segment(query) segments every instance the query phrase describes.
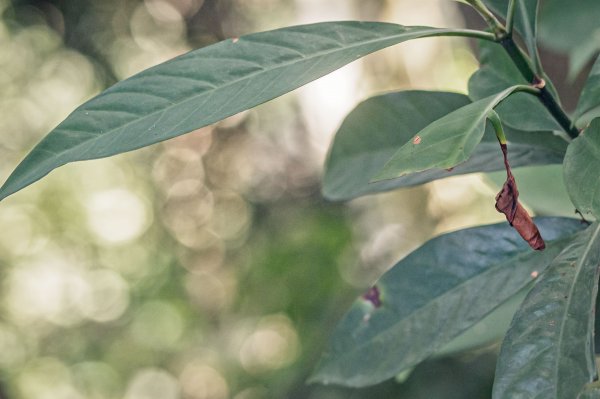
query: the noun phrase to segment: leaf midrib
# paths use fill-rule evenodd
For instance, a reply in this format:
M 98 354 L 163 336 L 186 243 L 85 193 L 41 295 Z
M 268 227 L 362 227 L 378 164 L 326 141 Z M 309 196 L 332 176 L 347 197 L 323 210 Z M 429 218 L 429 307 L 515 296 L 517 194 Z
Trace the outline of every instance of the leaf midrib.
M 568 311 L 570 308 L 573 297 L 573 292 L 577 284 L 578 278 L 583 268 L 583 264 L 586 260 L 591 248 L 594 244 L 600 233 L 600 223 L 596 228 L 595 232 L 592 234 L 587 244 L 578 259 L 578 266 L 569 291 L 567 301 L 561 322 L 559 333 L 559 343 L 557 353 L 561 354 L 564 342 L 563 338 L 566 325 Z M 558 394 L 558 382 L 559 364 L 560 356 L 556 356 L 553 373 L 555 385 L 554 386 L 555 393 Z
M 250 80 L 259 75 L 266 74 L 297 63 L 307 61 L 324 56 L 330 55 L 363 46 L 393 39 L 403 35 L 413 33 L 410 29 L 398 34 L 365 41 L 345 47 L 338 48 L 331 50 L 326 50 L 315 53 L 311 56 L 284 62 L 271 69 L 263 69 L 235 80 L 230 81 L 223 85 L 204 91 L 198 95 L 192 96 L 161 109 L 152 112 L 138 119 L 133 120 L 113 129 L 107 131 L 103 134 L 94 137 L 80 143 L 64 151 L 57 153 L 53 153 L 56 155 L 68 153 L 101 139 L 125 128 L 130 125 L 150 118 L 155 115 L 166 112 L 183 104 L 197 99 L 213 93 L 246 80 Z M 456 30 L 435 28 L 432 27 L 428 30 L 422 31 L 416 34 L 415 38 L 426 35 L 430 33 L 440 34 L 450 32 L 456 32 Z M 420 28 L 419 26 L 412 26 L 411 29 Z M 398 27 L 403 27 L 402 25 L 392 24 Z M 243 36 L 240 40 L 244 40 Z

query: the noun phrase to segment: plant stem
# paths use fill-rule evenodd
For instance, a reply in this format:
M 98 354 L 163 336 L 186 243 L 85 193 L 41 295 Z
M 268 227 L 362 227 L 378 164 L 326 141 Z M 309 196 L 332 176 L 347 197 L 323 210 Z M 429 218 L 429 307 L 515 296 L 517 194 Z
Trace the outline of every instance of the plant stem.
M 570 137 L 575 138 L 578 136 L 579 132 L 565 112 L 545 86 L 545 82 L 542 78 L 535 74 L 528 59 L 518 47 L 512 38 L 508 36 L 501 39 L 499 42 L 511 58 L 518 69 L 526 80 L 539 89 L 538 98 Z
M 472 6 L 485 20 L 492 30 L 496 38 L 498 39 L 506 35 L 507 32 L 505 28 L 495 16 L 485 5 L 481 0 L 466 0 L 466 2 Z
M 438 36 L 442 36 L 449 37 L 447 36 L 463 37 L 467 37 L 489 41 L 493 42 L 497 42 L 497 39 L 495 35 L 489 32 L 467 29 L 455 29 L 441 30 L 440 28 L 439 33 L 434 33 L 429 36 L 431 37 Z
M 516 44 L 513 39 L 509 36 L 505 36 L 498 41 L 509 55 L 515 65 L 519 70 L 523 76 L 529 83 L 534 84 L 538 80 L 527 57 Z
M 515 0 L 510 0 L 508 5 L 506 21 L 506 31 L 508 36 L 512 37 L 512 35 L 514 27 L 514 20 L 517 1 Z
M 496 112 L 492 110 L 487 116 L 491 123 L 495 131 L 497 139 L 501 145 L 506 145 L 507 141 L 504 132 L 500 118 Z
M 509 0 L 507 12 L 506 27 L 502 25 L 481 0 L 464 0 L 469 4 L 483 17 L 494 33 L 495 42 L 501 44 L 525 79 L 535 88 L 537 97 L 569 136 L 574 139 L 580 134 L 569 117 L 554 97 L 547 89 L 543 78 L 544 74 L 537 54 L 531 54 L 536 60 L 535 68 L 533 68 L 529 59 L 520 49 L 513 40 L 512 35 L 514 27 L 514 21 L 517 4 L 517 0 Z M 481 37 L 483 32 L 474 31 L 478 34 L 455 34 L 462 36 Z M 489 37 L 484 37 L 485 40 L 490 40 Z

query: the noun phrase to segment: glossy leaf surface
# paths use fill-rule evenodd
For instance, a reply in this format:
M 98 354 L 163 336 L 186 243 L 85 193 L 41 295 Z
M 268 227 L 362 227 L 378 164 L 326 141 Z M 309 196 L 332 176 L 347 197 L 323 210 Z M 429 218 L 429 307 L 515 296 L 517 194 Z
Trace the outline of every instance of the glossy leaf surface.
M 384 23 L 333 22 L 292 27 L 249 35 L 233 40 L 228 40 L 194 51 L 142 72 L 115 85 L 78 108 L 31 151 L 0 189 L 0 200 L 41 178 L 55 168 L 70 162 L 105 157 L 139 148 L 189 132 L 265 102 L 301 86 L 372 52 L 407 40 L 429 36 L 462 34 L 460 30 L 440 29 L 425 27 L 408 27 Z
M 464 95 L 444 92 L 404 91 L 373 97 L 359 104 L 344 120 L 333 141 L 325 167 L 323 182 L 323 192 L 326 197 L 333 200 L 345 200 L 368 194 L 421 184 L 438 179 L 461 174 L 485 171 L 504 170 L 499 144 L 492 129 L 486 129 L 482 140 L 468 160 L 449 171 L 441 169 L 424 171 L 381 182 L 369 183 L 373 175 L 380 171 L 396 150 L 409 141 L 418 132 L 439 118 L 469 103 L 468 98 Z M 549 132 L 533 132 L 517 131 L 507 127 L 506 134 L 509 141 L 510 161 L 513 166 L 535 165 L 561 163 L 567 146 L 565 141 Z
M 581 94 L 576 108 L 574 117 L 576 120 L 576 125 L 583 127 L 595 117 L 600 117 L 600 55 L 596 60 L 586 82 Z
M 523 289 L 464 332 L 455 338 L 434 354 L 436 357 L 450 355 L 484 347 L 502 339 L 509 327 L 512 319 L 535 280 Z
M 569 146 L 566 153 L 563 165 L 564 179 L 567 190 L 572 201 L 579 211 L 583 213 L 590 213 L 598 220 L 600 220 L 600 118 L 595 118 L 588 128 L 574 140 Z
M 374 301 L 361 298 L 356 301 L 338 326 L 312 380 L 352 386 L 363 386 L 378 383 L 414 366 L 439 350 L 529 284 L 532 280 L 532 272 L 541 272 L 565 245 L 563 240 L 582 228 L 580 221 L 564 218 L 537 218 L 536 222 L 549 244 L 544 252 L 533 252 L 508 224 L 503 223 L 466 229 L 434 238 L 399 262 L 378 281 L 375 286 L 379 293 L 380 306 L 374 305 Z
M 469 95 L 474 101 L 484 98 L 516 84 L 528 84 L 503 48 L 498 44 L 479 41 L 480 69 L 473 74 L 469 80 Z M 561 127 L 536 97 L 526 93 L 515 93 L 495 109 L 505 124 L 517 129 L 534 131 L 539 130 L 561 130 Z
M 412 173 L 433 169 L 449 169 L 467 160 L 483 138 L 488 113 L 503 100 L 512 93 L 518 90 L 521 86 L 513 86 L 495 94 L 462 107 L 433 122 L 413 136 L 408 142 L 398 149 L 378 174 L 373 177 L 372 182 L 395 178 Z
M 494 399 L 530 398 L 549 399 L 575 398 L 585 384 L 591 382 L 596 374 L 593 339 L 594 313 L 600 258 L 600 225 L 594 224 L 568 245 L 552 263 L 529 294 L 516 314 L 503 343 L 497 366 L 493 394 Z

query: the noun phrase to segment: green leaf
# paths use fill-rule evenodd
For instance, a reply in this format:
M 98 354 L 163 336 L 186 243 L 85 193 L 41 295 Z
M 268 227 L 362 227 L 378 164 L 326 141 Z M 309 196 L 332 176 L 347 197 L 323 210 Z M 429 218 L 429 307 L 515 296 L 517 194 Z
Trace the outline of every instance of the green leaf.
M 434 121 L 470 102 L 465 95 L 446 92 L 404 91 L 375 96 L 361 103 L 347 116 L 337 133 L 333 142 L 326 162 L 323 183 L 323 192 L 326 197 L 333 200 L 345 200 L 368 194 L 386 191 L 401 187 L 411 186 L 454 175 L 484 171 L 505 170 L 499 146 L 493 129 L 486 129 L 482 141 L 475 149 L 469 160 L 457 166 L 452 171 L 440 170 L 429 170 L 375 183 L 369 183 L 372 176 L 381 170 L 397 149 L 407 142 L 418 132 Z M 556 163 L 561 163 L 568 143 L 549 132 L 524 132 L 506 128 L 506 134 L 509 141 L 510 162 L 513 167 Z
M 414 366 L 443 348 L 447 344 L 525 287 L 532 281 L 531 272 L 541 272 L 565 245 L 562 241 L 581 229 L 581 223 L 575 219 L 555 218 L 537 218 L 536 222 L 549 245 L 544 252 L 533 252 L 508 224 L 503 223 L 466 229 L 434 238 L 399 262 L 374 285 L 380 291 L 380 306 L 373 300 L 358 299 L 340 323 L 330 340 L 330 344 L 311 380 L 316 382 L 331 383 L 358 387 L 378 383 Z
M 600 48 L 600 2 L 596 0 L 571 0 L 567 2 L 563 0 L 545 0 L 540 11 L 538 35 L 539 40 L 548 48 L 557 52 L 568 54 L 571 59 L 570 64 L 582 68 Z M 577 70 L 571 70 L 568 75 L 575 76 L 581 71 Z M 590 46 L 596 44 L 595 48 Z
M 595 118 L 588 128 L 581 134 L 568 146 L 563 165 L 564 179 L 567 190 L 572 201 L 579 211 L 583 213 L 591 213 L 598 220 L 600 220 L 600 118 Z
M 523 88 L 525 86 L 514 86 L 500 92 L 462 107 L 433 122 L 415 135 L 411 140 L 396 151 L 380 172 L 372 180 L 377 181 L 396 178 L 408 174 L 435 168 L 444 169 L 452 168 L 468 159 L 483 138 L 487 116 L 492 109 L 510 94 Z
M 591 121 L 594 117 L 600 117 L 600 55 L 596 60 L 582 91 L 575 111 L 574 117 L 577 126 L 582 127 Z
M 521 34 L 524 39 L 529 54 L 532 58 L 537 57 L 537 45 L 536 41 L 537 31 L 537 17 L 539 2 L 538 0 L 516 0 L 516 6 L 514 20 L 516 30 Z M 484 0 L 484 3 L 492 10 L 506 19 L 509 0 Z
M 59 125 L 31 151 L 0 189 L 0 200 L 41 178 L 56 168 L 70 162 L 105 157 L 139 148 L 189 132 L 265 102 L 297 88 L 374 51 L 408 40 L 422 37 L 446 35 L 488 35 L 482 32 L 424 27 L 408 27 L 385 23 L 355 22 L 330 22 L 286 28 L 244 36 L 240 39 L 228 40 L 194 51 L 142 72 L 115 85 L 81 106 Z
M 441 357 L 480 348 L 502 339 L 509 327 L 512 319 L 530 289 L 531 289 L 530 284 L 524 288 L 467 330 L 455 338 L 435 353 L 435 357 Z
M 591 382 L 596 374 L 593 342 L 594 308 L 599 274 L 600 252 L 600 225 L 595 224 L 579 234 L 575 240 L 563 250 L 547 269 L 525 300 L 522 306 L 515 316 L 503 343 L 497 365 L 493 394 L 494 399 L 530 398 L 551 399 L 575 398 L 585 384 Z
M 508 55 L 499 44 L 479 41 L 479 55 L 481 66 L 471 77 L 468 84 L 470 98 L 474 100 L 482 99 L 516 84 L 528 84 Z M 560 126 L 538 99 L 526 93 L 516 93 L 497 107 L 496 111 L 500 116 L 503 122 L 507 125 L 520 130 L 532 131 L 541 130 L 563 130 Z M 547 80 L 548 87 L 552 88 L 551 82 Z
M 597 381 L 586 385 L 582 391 L 581 391 L 577 397 L 577 399 L 600 399 L 600 382 Z

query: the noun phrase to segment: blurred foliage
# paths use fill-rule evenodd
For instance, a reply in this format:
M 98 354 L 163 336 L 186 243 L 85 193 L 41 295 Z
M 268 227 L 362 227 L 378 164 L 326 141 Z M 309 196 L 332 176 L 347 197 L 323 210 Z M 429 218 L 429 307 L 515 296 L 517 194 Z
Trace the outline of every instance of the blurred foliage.
M 326 203 L 319 193 L 321 166 L 327 144 L 342 117 L 363 97 L 379 91 L 406 87 L 466 91 L 466 81 L 477 65 L 463 39 L 436 39 L 385 50 L 281 99 L 177 139 L 123 156 L 68 166 L 53 173 L 51 177 L 1 203 L 0 212 L 0 398 L 250 399 L 259 398 L 473 398 L 490 396 L 496 349 L 431 361 L 416 368 L 412 374 L 369 389 L 351 390 L 304 384 L 332 328 L 354 298 L 403 255 L 433 234 L 470 225 L 503 219 L 493 209 L 493 191 L 486 189 L 480 176 L 454 178 L 419 188 L 357 200 L 349 205 Z M 116 81 L 193 48 L 244 33 L 317 20 L 342 19 L 391 20 L 405 24 L 462 25 L 455 3 L 444 0 L 411 1 L 217 0 L 0 0 L 0 160 L 0 178 L 4 179 L 21 158 L 40 138 L 80 103 Z

